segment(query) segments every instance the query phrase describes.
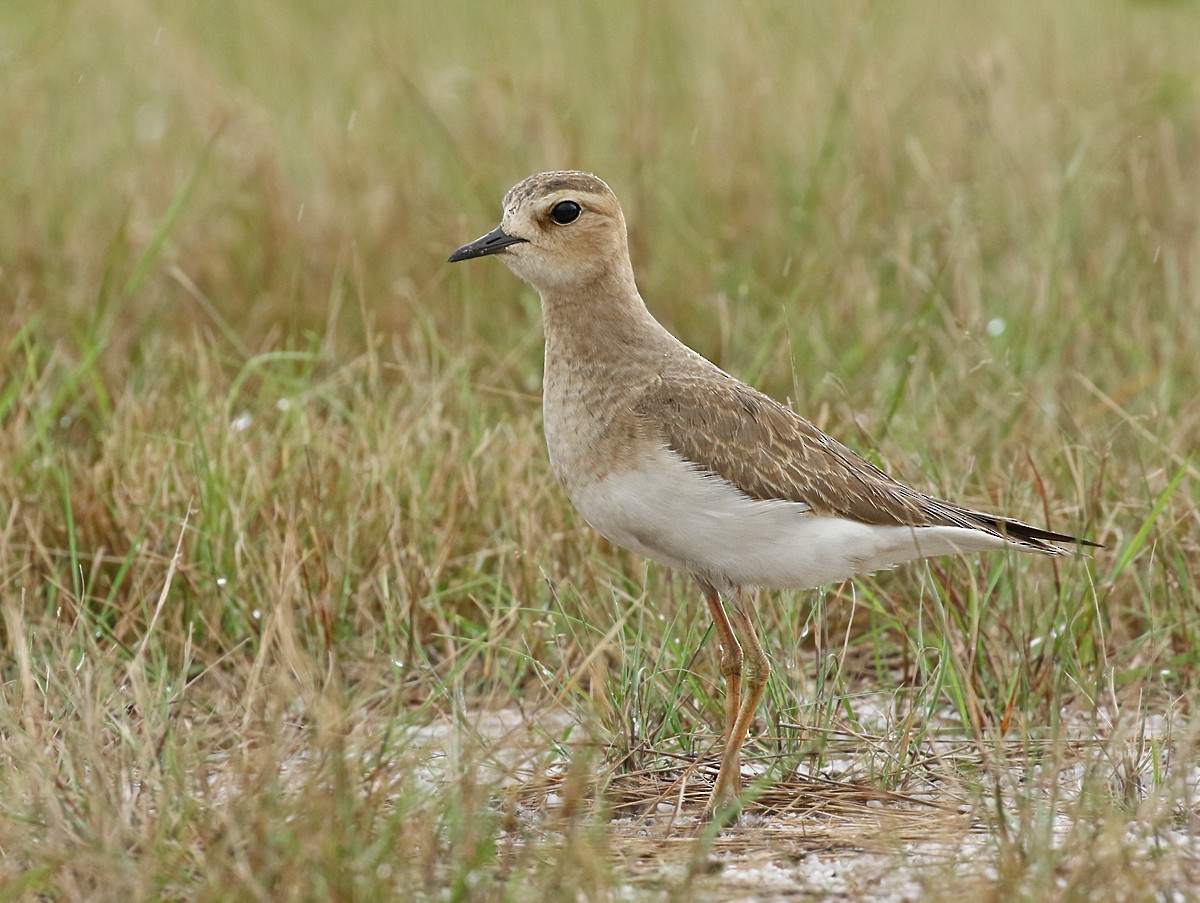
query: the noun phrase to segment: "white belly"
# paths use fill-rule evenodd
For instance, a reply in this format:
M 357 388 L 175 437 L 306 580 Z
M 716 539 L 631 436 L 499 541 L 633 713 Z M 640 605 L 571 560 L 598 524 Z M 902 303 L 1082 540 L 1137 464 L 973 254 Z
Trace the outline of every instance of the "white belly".
M 785 501 L 764 501 L 751 498 L 720 477 L 701 472 L 672 451 L 663 448 L 652 458 L 643 459 L 638 469 L 613 472 L 599 480 L 574 487 L 571 500 L 587 522 L 614 543 L 671 566 L 696 574 L 726 592 L 740 586 L 795 588 L 816 587 L 923 557 L 1000 549 L 1008 545 L 1003 538 L 980 531 L 954 527 L 916 527 L 871 525 L 838 517 L 814 514 L 807 504 Z

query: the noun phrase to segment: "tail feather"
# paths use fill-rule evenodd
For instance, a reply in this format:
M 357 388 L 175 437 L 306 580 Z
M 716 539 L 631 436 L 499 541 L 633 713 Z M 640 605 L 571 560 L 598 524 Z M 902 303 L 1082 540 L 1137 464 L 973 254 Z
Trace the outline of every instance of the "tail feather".
M 1013 519 L 977 512 L 971 512 L 981 525 L 1002 535 L 1011 540 L 1026 544 L 1037 550 L 1050 554 L 1060 554 L 1065 551 L 1050 543 L 1081 545 L 1088 547 L 1103 548 L 1102 544 L 1089 540 L 1032 526 Z

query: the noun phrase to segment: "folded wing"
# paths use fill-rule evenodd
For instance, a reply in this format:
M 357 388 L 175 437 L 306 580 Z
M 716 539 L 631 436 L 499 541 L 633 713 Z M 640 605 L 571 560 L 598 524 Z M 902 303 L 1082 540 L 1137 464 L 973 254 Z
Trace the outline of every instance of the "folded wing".
M 816 514 L 834 515 L 867 524 L 920 527 L 952 526 L 989 532 L 1034 551 L 1055 555 L 1063 551 L 1050 543 L 1097 545 L 1068 535 L 1041 529 L 1008 518 L 971 510 L 910 489 L 778 402 L 715 368 L 703 374 L 659 376 L 634 406 L 650 427 L 665 435 L 668 446 L 697 467 L 720 476 L 756 500 L 781 499 L 808 504 Z

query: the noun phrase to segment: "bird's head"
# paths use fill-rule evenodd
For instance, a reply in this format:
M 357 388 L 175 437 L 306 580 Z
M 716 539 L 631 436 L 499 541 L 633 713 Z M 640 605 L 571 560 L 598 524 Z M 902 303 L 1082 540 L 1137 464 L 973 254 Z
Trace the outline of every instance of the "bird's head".
M 593 175 L 575 171 L 561 171 L 536 174 L 515 185 L 505 196 L 503 217 L 498 228 L 453 252 L 450 263 L 496 253 L 518 276 L 545 294 L 585 287 L 610 273 L 624 276 L 630 272 L 625 223 L 617 197 L 603 181 Z

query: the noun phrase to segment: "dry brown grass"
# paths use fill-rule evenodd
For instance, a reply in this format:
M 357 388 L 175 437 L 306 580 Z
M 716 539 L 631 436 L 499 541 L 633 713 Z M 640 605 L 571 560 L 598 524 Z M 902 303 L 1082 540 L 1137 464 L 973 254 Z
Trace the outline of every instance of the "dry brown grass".
M 1195 726 L 1200 416 L 1200 23 L 1193 3 L 942 5 L 728 8 L 716 4 L 524 9 L 471 3 L 331 6 L 262 0 L 227 7 L 86 1 L 0 9 L 0 327 L 0 676 L 0 899 L 587 899 L 747 895 L 746 862 L 789 880 L 768 893 L 858 894 L 914 885 L 922 897 L 1064 900 L 1186 897 L 1197 880 Z M 540 339 L 536 298 L 499 268 L 448 269 L 446 253 L 494 224 L 502 190 L 531 171 L 564 166 L 597 170 L 625 199 L 641 287 L 653 311 L 691 344 L 917 485 L 1105 541 L 1093 560 L 937 562 L 814 593 L 761 597 L 758 618 L 777 667 L 752 752 L 761 769 L 747 826 L 693 838 L 677 803 L 699 793 L 720 707 L 714 654 L 688 582 L 606 545 L 574 516 L 546 468 L 539 424 Z M 503 739 L 471 726 L 479 713 L 519 709 L 534 721 Z M 661 803 L 673 808 L 667 823 L 610 820 Z M 850 885 L 821 884 L 811 866 L 838 862 Z

